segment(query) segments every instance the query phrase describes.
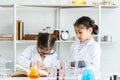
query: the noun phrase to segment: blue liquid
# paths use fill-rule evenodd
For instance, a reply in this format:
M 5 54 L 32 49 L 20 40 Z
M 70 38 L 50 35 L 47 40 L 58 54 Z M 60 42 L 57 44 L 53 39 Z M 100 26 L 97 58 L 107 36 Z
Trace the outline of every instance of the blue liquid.
M 95 80 L 95 78 L 94 74 L 92 70 L 87 70 L 87 69 L 83 72 L 82 79 L 83 80 Z

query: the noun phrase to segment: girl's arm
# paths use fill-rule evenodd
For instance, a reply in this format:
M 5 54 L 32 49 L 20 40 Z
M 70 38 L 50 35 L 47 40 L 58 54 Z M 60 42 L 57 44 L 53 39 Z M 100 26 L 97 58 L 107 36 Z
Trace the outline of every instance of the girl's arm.
M 52 59 L 52 67 L 56 68 L 60 68 L 60 61 L 59 61 L 56 53 L 54 53 Z
M 17 58 L 17 63 L 22 66 L 28 68 L 30 68 L 30 64 L 31 60 L 32 52 L 30 47 L 29 47 L 25 49 L 22 54 L 20 54 Z
M 91 65 L 90 63 L 87 67 L 87 69 L 92 69 L 94 73 L 95 71 L 95 74 L 97 70 L 98 71 L 100 66 L 100 62 L 101 50 L 99 45 L 95 45 L 97 46 L 94 46 L 93 53 L 91 55 Z

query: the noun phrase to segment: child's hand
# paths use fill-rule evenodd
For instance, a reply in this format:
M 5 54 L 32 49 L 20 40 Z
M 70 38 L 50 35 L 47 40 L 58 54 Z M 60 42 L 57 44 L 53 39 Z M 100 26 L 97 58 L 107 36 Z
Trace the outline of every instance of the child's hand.
M 44 70 L 48 68 L 42 63 L 43 62 L 38 61 L 37 64 L 38 68 L 43 69 Z

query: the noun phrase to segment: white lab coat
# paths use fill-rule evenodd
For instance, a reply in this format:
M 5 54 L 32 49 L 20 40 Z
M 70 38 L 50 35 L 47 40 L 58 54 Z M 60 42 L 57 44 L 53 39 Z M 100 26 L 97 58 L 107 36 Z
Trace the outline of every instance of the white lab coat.
M 83 60 L 84 60 L 86 64 L 86 68 L 89 69 L 91 69 L 94 73 L 96 75 L 100 75 L 96 73 L 100 72 L 99 71 L 100 63 L 100 58 L 101 52 L 100 45 L 95 41 L 94 40 L 92 37 L 89 42 L 83 46 L 81 50 L 78 52 L 79 44 L 80 46 L 80 41 L 76 41 L 76 42 L 72 44 L 71 48 L 72 56 L 72 60 L 76 60 L 74 61 L 78 60 L 76 61 Z
M 32 45 L 32 46 L 26 48 L 23 52 L 23 53 L 18 56 L 17 60 L 17 64 L 18 64 L 27 68 L 31 67 L 30 66 L 31 59 L 34 54 L 34 59 L 38 61 L 41 61 L 41 57 L 39 53 L 37 51 L 37 46 L 36 45 Z M 54 51 L 53 48 L 50 53 L 54 52 L 54 54 L 50 55 L 46 55 L 46 56 L 43 62 L 44 63 L 46 67 L 51 67 L 51 66 L 55 68 L 58 68 L 59 66 L 58 60 L 57 59 L 57 55 Z

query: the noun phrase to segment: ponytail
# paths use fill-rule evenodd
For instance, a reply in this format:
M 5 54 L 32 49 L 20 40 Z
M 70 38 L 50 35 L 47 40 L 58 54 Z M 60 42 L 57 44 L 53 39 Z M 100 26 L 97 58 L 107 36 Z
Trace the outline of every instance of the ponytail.
M 98 33 L 98 27 L 95 23 L 95 21 L 91 19 L 90 21 L 90 25 L 93 29 L 93 30 L 92 34 L 97 35 Z
M 99 34 L 98 33 L 98 27 L 99 26 L 95 25 L 94 25 L 92 34 L 93 33 L 95 35 Z

